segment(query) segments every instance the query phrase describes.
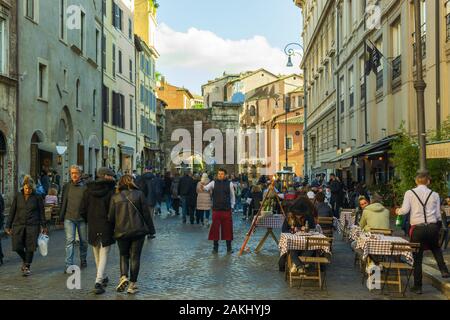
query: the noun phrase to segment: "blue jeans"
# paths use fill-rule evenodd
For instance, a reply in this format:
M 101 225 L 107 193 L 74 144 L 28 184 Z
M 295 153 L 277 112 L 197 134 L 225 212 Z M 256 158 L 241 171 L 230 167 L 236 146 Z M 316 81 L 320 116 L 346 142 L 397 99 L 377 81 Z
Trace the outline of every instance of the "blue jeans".
M 172 198 L 170 194 L 167 194 L 165 197 L 166 208 L 169 213 L 170 211 L 170 210 L 172 207 Z
M 64 223 L 66 238 L 66 257 L 65 262 L 66 268 L 74 264 L 74 249 L 76 237 L 76 232 L 78 229 L 78 233 L 80 242 L 80 263 L 86 262 L 88 245 L 87 238 L 87 224 L 83 221 L 77 221 L 65 220 Z

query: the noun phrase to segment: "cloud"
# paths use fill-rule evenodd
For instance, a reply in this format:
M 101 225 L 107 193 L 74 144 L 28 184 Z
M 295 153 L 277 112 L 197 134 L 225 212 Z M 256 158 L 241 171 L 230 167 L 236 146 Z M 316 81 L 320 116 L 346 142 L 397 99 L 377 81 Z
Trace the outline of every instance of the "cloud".
M 186 32 L 178 32 L 173 30 L 167 25 L 163 23 L 158 28 L 156 39 L 156 46 L 161 56 L 158 61 L 158 68 L 162 70 L 176 70 L 181 73 L 190 73 L 191 77 L 196 77 L 196 74 L 208 75 L 209 79 L 197 80 L 196 86 L 205 83 L 209 80 L 221 75 L 225 71 L 228 73 L 236 73 L 260 68 L 264 68 L 276 74 L 288 74 L 300 71 L 298 68 L 286 68 L 287 58 L 283 50 L 271 46 L 265 37 L 256 35 L 249 39 L 235 40 L 224 39 L 210 31 L 191 28 Z M 298 57 L 296 62 L 294 59 L 294 64 L 299 64 Z M 170 75 L 167 75 L 170 83 Z

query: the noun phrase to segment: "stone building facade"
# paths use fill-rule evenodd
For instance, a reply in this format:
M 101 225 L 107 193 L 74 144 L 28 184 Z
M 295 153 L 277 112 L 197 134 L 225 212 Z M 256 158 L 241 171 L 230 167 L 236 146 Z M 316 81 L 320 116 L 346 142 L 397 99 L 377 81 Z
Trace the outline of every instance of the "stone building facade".
M 17 186 L 17 178 L 16 174 L 17 168 L 17 147 L 16 143 L 17 107 L 18 82 L 19 80 L 17 60 L 17 22 L 16 1 L 8 0 L 0 0 L 0 193 L 5 199 L 7 206 L 11 201 Z
M 18 51 L 20 81 L 19 86 L 18 117 L 18 146 L 16 150 L 20 157 L 17 174 L 21 177 L 25 174 L 30 174 L 36 178 L 44 170 L 54 169 L 62 176 L 62 182 L 69 180 L 69 167 L 73 164 L 79 164 L 86 173 L 94 174 L 96 169 L 101 163 L 101 138 L 102 134 L 101 101 L 102 83 L 101 68 L 102 0 L 80 0 L 66 1 L 25 0 L 16 2 L 18 6 Z

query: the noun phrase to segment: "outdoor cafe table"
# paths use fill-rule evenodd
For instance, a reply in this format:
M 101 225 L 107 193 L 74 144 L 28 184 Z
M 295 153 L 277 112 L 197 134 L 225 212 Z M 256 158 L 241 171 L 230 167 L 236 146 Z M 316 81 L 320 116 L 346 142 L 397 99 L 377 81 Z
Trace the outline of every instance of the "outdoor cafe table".
M 327 238 L 323 234 L 313 231 L 308 233 L 303 232 L 299 232 L 295 234 L 287 233 L 282 233 L 279 242 L 280 256 L 282 256 L 290 250 L 306 250 L 307 238 L 308 237 Z M 312 249 L 318 250 L 322 250 L 325 252 L 330 253 L 329 247 L 316 246 Z
M 363 252 L 362 259 L 366 260 L 369 255 L 380 255 L 387 256 L 396 255 L 400 255 L 405 258 L 407 262 L 411 265 L 413 265 L 414 260 L 411 252 L 403 252 L 400 254 L 391 251 L 391 247 L 392 243 L 398 243 L 400 242 L 409 243 L 408 241 L 400 237 L 389 236 L 367 233 L 361 233 L 357 240 L 356 249 L 361 249 Z
M 281 229 L 283 224 L 285 220 L 285 218 L 283 214 L 272 214 L 270 215 L 258 217 L 258 219 L 256 225 L 257 228 L 266 228 L 267 230 L 264 236 L 260 241 L 256 249 L 255 248 L 255 253 L 258 253 L 261 249 L 269 236 L 270 235 L 278 245 L 278 240 L 275 235 L 273 231 L 273 229 Z
M 354 226 L 350 227 L 349 235 L 349 239 L 353 241 L 357 240 L 360 236 L 362 232 L 361 228 L 359 226 L 355 225 L 352 225 Z

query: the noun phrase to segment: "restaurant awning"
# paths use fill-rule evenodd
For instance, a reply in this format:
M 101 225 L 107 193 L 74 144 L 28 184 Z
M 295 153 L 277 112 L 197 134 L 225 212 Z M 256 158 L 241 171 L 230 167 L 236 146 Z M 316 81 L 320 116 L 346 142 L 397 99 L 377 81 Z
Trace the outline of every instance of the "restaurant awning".
M 121 153 L 125 155 L 132 156 L 134 155 L 134 149 L 130 147 L 124 146 L 120 146 L 120 149 Z
M 323 167 L 329 169 L 342 169 L 350 167 L 352 163 L 353 158 L 356 157 L 365 156 L 370 154 L 373 155 L 375 151 L 380 151 L 380 149 L 385 149 L 389 146 L 391 141 L 395 139 L 395 136 L 391 136 L 383 139 L 376 142 L 367 144 L 359 147 L 343 154 L 337 156 L 333 158 L 328 161 L 323 163 Z

